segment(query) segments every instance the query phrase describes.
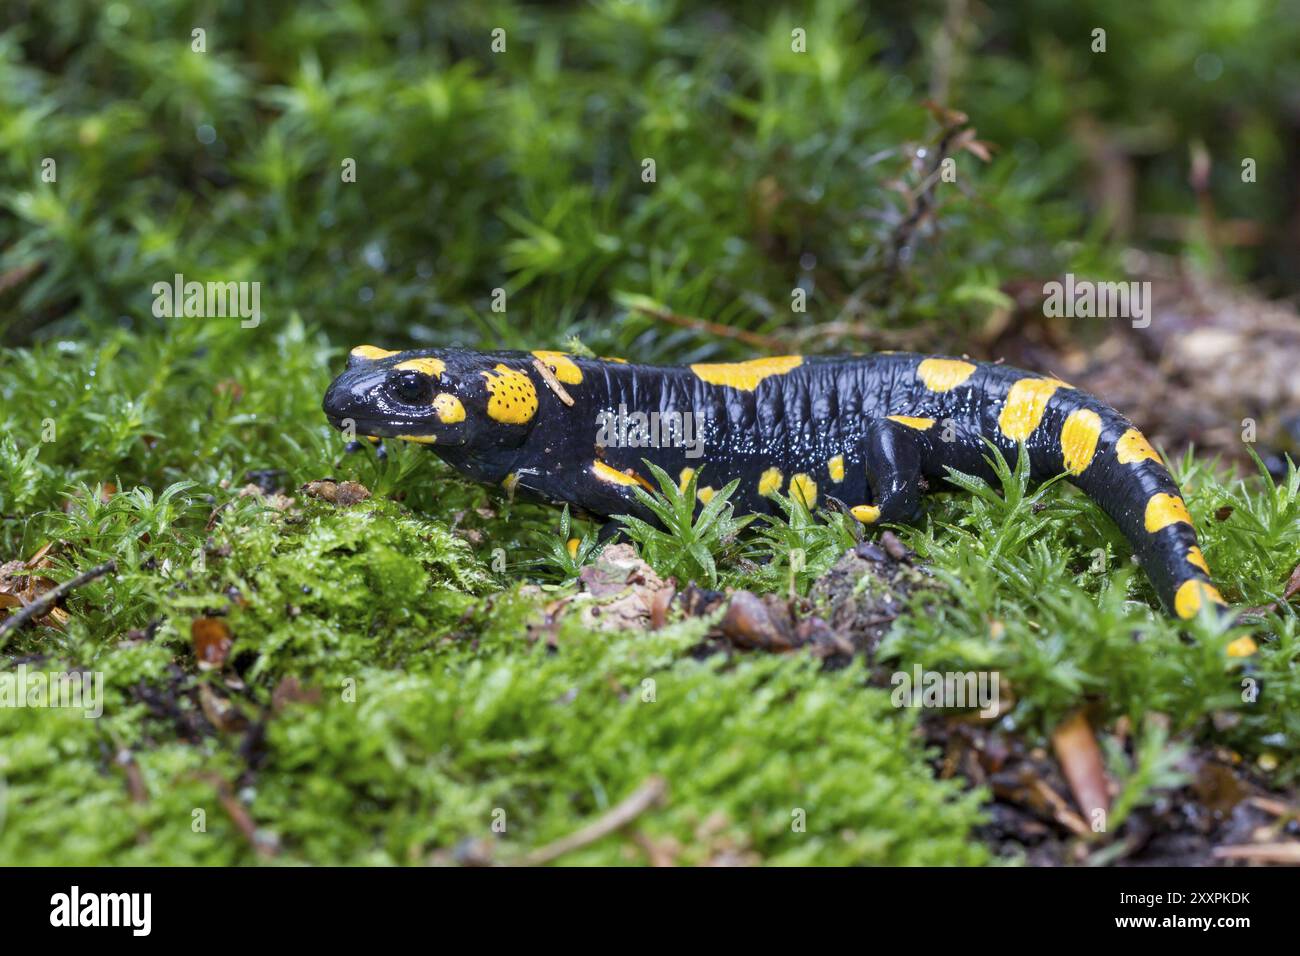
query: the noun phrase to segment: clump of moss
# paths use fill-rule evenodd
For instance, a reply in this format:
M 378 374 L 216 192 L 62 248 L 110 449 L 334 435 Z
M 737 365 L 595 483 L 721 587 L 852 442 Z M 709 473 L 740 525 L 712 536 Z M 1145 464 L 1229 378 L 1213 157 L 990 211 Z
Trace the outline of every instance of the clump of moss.
M 536 598 L 503 593 L 486 606 L 472 594 L 489 583 L 458 538 L 389 502 L 270 511 L 244 498 L 209 543 L 213 554 L 159 603 L 164 622 L 150 640 L 98 648 L 79 621 L 65 645 L 107 674 L 106 712 L 100 722 L 52 711 L 0 711 L 5 730 L 16 745 L 0 762 L 10 795 L 1 844 L 15 862 L 48 862 L 50 826 L 66 826 L 61 861 L 246 862 L 272 858 L 306 862 L 420 863 L 466 840 L 489 841 L 495 858 L 507 862 L 582 826 L 653 775 L 666 779 L 671 797 L 637 823 L 636 833 L 673 851 L 680 863 L 701 863 L 730 852 L 754 862 L 920 863 L 979 862 L 984 854 L 964 838 L 978 818 L 978 795 L 932 779 L 911 726 L 855 668 L 826 678 L 812 660 L 696 661 L 685 652 L 701 639 L 706 621 L 691 621 L 653 633 L 598 634 L 568 620 L 553 637 L 555 650 L 529 639 L 525 621 L 540 614 Z M 220 612 L 233 639 L 224 671 L 203 671 L 189 646 L 188 621 Z M 628 862 L 647 858 L 627 835 L 616 835 L 573 854 L 566 862 Z M 44 786 L 73 787 L 78 797 L 52 820 L 40 810 Z M 239 829 L 222 800 L 245 806 L 258 838 Z M 285 708 L 275 698 L 288 677 L 304 690 Z M 227 724 L 209 709 L 213 696 L 242 715 Z M 205 831 L 189 829 L 196 809 L 204 812 Z
M 908 720 L 899 720 L 882 691 L 863 691 L 857 668 L 826 679 L 814 662 L 753 658 L 728 666 L 679 656 L 704 633 L 699 621 L 658 632 L 610 638 L 569 628 L 558 635 L 559 652 L 499 645 L 486 655 L 461 650 L 442 656 L 439 672 L 416 675 L 370 670 L 357 676 L 355 701 L 332 693 L 322 705 L 271 725 L 270 760 L 282 773 L 266 775 L 258 806 L 310 857 L 425 863 L 435 849 L 470 839 L 488 841 L 495 861 L 517 859 L 604 812 L 654 775 L 667 780 L 669 799 L 636 822 L 639 837 L 677 847 L 677 863 L 703 863 L 726 846 L 771 863 L 974 863 L 985 855 L 963 837 L 978 817 L 978 797 L 931 778 Z M 564 858 L 565 863 L 643 862 L 647 855 L 625 836 L 614 836 Z M 718 832 L 714 842 L 697 838 L 705 824 Z

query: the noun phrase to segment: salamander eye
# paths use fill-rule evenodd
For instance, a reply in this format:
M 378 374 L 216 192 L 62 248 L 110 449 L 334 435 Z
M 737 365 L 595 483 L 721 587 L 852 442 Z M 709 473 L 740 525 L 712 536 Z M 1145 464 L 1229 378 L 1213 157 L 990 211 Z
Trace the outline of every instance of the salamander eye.
M 407 370 L 399 373 L 389 379 L 388 387 L 396 399 L 405 405 L 414 405 L 425 404 L 432 400 L 433 384 L 429 377 L 420 372 Z

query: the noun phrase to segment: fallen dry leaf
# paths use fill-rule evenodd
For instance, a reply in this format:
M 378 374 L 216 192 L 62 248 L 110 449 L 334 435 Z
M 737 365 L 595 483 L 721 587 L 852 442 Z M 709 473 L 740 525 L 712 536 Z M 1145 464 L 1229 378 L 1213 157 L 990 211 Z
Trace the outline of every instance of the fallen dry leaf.
M 675 617 L 700 617 L 720 613 L 701 647 L 719 650 L 729 647 L 779 653 L 805 647 L 828 664 L 846 663 L 857 649 L 865 649 L 869 656 L 903 607 L 907 594 L 926 582 L 924 573 L 911 565 L 912 553 L 895 537 L 886 533 L 879 544 L 864 541 L 848 551 L 816 585 L 808 599 L 791 599 L 778 595 L 760 596 L 746 590 L 727 592 L 705 590 L 692 585 L 679 592 L 671 582 L 664 582 L 626 542 L 610 546 L 578 574 L 577 593 L 567 593 L 544 606 L 544 619 L 529 626 L 529 640 L 545 639 L 554 647 L 558 624 L 564 614 L 579 613 L 587 626 L 595 630 L 660 629 Z M 865 590 L 859 586 L 864 575 L 874 577 L 876 585 Z M 828 612 L 825 618 L 813 612 L 820 607 Z
M 1082 711 L 1077 711 L 1061 723 L 1052 734 L 1053 746 L 1077 805 L 1090 821 L 1097 810 L 1109 812 L 1109 784 L 1102 756 L 1091 727 Z
M 249 724 L 248 720 L 235 704 L 228 698 L 220 694 L 206 682 L 198 686 L 198 698 L 202 712 L 212 726 L 222 732 L 239 732 L 247 729 Z
M 672 585 L 664 582 L 650 566 L 640 559 L 631 544 L 621 543 L 608 546 L 597 558 L 595 563 L 582 569 L 577 582 L 581 592 L 565 604 L 579 613 L 586 624 L 596 630 L 647 629 L 653 624 L 654 610 L 664 592 L 672 590 Z
M 268 492 L 261 486 L 255 483 L 247 483 L 238 493 L 239 498 L 253 497 L 260 498 L 269 506 L 280 512 L 288 510 L 294 503 L 294 499 L 276 491 Z
M 191 634 L 192 644 L 201 670 L 209 670 L 220 669 L 226 662 L 232 642 L 230 630 L 223 619 L 210 617 L 200 617 L 191 621 Z
M 1300 592 L 1300 565 L 1297 565 L 1290 576 L 1284 591 L 1284 598 L 1289 601 L 1294 596 Z
M 318 498 L 343 507 L 347 507 L 365 500 L 371 497 L 371 492 L 359 482 L 352 481 L 336 482 L 330 478 L 308 482 L 301 490 L 310 497 Z
M 215 384 L 213 388 L 215 394 L 219 396 L 224 396 L 229 395 L 235 404 L 241 401 L 244 393 L 244 389 L 240 383 L 233 379 L 223 379 Z
M 30 559 L 11 561 L 0 565 L 0 611 L 28 606 L 59 586 L 58 583 L 50 578 L 32 572 L 50 567 L 53 562 L 47 557 L 54 543 L 50 542 L 43 546 Z M 63 608 L 53 606 L 45 613 L 36 617 L 33 622 L 40 626 L 64 628 L 71 617 Z
M 782 614 L 778 608 L 769 609 L 768 603 L 749 591 L 737 591 L 732 594 L 726 611 L 717 628 L 723 636 L 739 647 L 775 651 L 793 650 L 795 644 L 788 613 Z
M 272 709 L 277 715 L 291 704 L 299 702 L 313 704 L 318 703 L 321 698 L 321 690 L 317 688 L 303 688 L 295 676 L 290 675 L 281 679 L 272 693 Z

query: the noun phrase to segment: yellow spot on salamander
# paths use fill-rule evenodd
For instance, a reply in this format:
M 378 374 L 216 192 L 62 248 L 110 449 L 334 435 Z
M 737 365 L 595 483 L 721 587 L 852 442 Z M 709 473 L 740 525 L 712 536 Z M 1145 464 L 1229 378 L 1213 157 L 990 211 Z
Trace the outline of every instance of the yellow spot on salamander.
M 584 379 L 580 368 L 565 352 L 537 350 L 531 353 L 550 368 L 558 380 L 564 384 L 573 385 L 580 384 Z
M 421 372 L 434 378 L 439 377 L 445 369 L 445 362 L 440 359 L 429 357 L 404 360 L 393 367 L 397 370 L 412 370 Z
M 930 418 L 897 415 L 886 417 L 890 420 L 914 429 L 924 431 L 934 426 L 935 420 Z
M 423 444 L 436 444 L 436 435 L 408 435 L 404 434 L 395 436 L 399 440 Z
M 767 469 L 761 474 L 758 484 L 758 493 L 762 496 L 766 496 L 780 490 L 783 483 L 783 474 L 778 468 L 772 467 Z
M 398 352 L 384 349 L 371 345 L 361 345 L 351 349 L 350 354 L 351 357 L 373 361 L 388 358 L 398 354 Z
M 1101 419 L 1097 413 L 1088 409 L 1078 409 L 1068 416 L 1061 430 L 1060 440 L 1064 465 L 1067 471 L 1074 475 L 1080 475 L 1088 468 L 1094 457 L 1101 430 Z
M 1003 435 L 1013 441 L 1025 441 L 1040 424 L 1048 402 L 1059 387 L 1070 387 L 1057 379 L 1043 378 L 1024 378 L 1015 382 L 1010 389 L 999 417 L 999 427 Z
M 1198 546 L 1193 545 L 1189 549 L 1186 555 L 1187 562 L 1200 569 L 1210 576 L 1211 572 L 1207 562 L 1201 550 Z
M 513 495 L 518 485 L 520 479 L 517 473 L 511 472 L 505 476 L 501 483 L 502 488 L 506 491 L 508 495 Z
M 1229 643 L 1226 649 L 1227 656 L 1235 658 L 1249 657 L 1257 652 L 1258 646 L 1252 637 L 1247 634 Z
M 580 544 L 580 539 L 576 538 L 569 538 L 566 544 L 566 548 L 571 558 L 576 558 Z
M 1226 603 L 1213 585 L 1198 579 L 1190 579 L 1178 587 L 1174 600 L 1176 614 L 1183 619 L 1189 619 L 1195 617 L 1206 601 L 1221 605 Z
M 1159 455 L 1144 436 L 1136 428 L 1129 428 L 1116 443 L 1117 460 L 1121 464 L 1133 464 L 1145 460 L 1151 460 L 1159 464 L 1164 464 Z
M 705 486 L 697 490 L 697 498 L 702 504 L 707 505 L 713 498 L 715 494 L 715 490 L 710 486 Z
M 684 467 L 679 474 L 679 482 L 678 484 L 679 490 L 684 491 L 687 485 L 695 473 L 695 469 L 688 467 Z
M 963 384 L 976 370 L 976 365 L 965 361 L 948 359 L 924 359 L 917 368 L 917 376 L 930 391 L 943 392 L 949 391 Z
M 689 366 L 700 379 L 711 384 L 727 386 L 746 391 L 754 390 L 762 380 L 770 376 L 785 374 L 801 365 L 803 361 L 802 356 L 783 356 L 756 359 L 734 363 L 719 363 L 715 364 L 699 363 Z
M 1182 498 L 1176 495 L 1164 493 L 1157 493 L 1150 498 L 1146 505 L 1144 519 L 1145 529 L 1150 533 L 1155 533 L 1173 524 L 1184 523 L 1191 525 L 1192 521 Z
M 433 408 L 440 421 L 445 424 L 452 424 L 464 421 L 466 416 L 465 408 L 459 398 L 449 393 L 439 393 L 433 400 Z
M 601 361 L 606 361 L 621 364 L 628 364 L 628 362 L 625 358 L 606 356 L 599 357 Z
M 859 505 L 851 508 L 850 512 L 855 519 L 864 524 L 872 524 L 879 520 L 880 514 L 880 510 L 877 506 L 867 505 Z
M 594 461 L 591 467 L 593 474 L 600 480 L 609 483 L 627 486 L 634 486 L 639 484 L 637 478 L 625 472 L 616 469 L 600 461 Z
M 839 483 L 843 481 L 845 470 L 845 465 L 843 455 L 836 455 L 829 459 L 827 463 L 827 469 L 832 482 Z
M 807 508 L 811 509 L 816 505 L 818 491 L 816 483 L 808 474 L 798 473 L 791 477 L 789 484 L 789 493 L 792 498 L 798 498 Z
M 536 389 L 530 377 L 522 372 L 499 363 L 493 372 L 482 371 L 490 395 L 487 408 L 488 415 L 495 421 L 506 424 L 524 424 L 531 420 L 538 408 L 538 398 Z

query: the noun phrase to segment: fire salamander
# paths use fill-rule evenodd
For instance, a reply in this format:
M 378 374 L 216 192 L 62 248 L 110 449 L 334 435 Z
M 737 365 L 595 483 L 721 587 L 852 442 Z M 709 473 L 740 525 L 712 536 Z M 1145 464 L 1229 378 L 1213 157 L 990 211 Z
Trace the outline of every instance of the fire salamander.
M 560 352 L 479 352 L 455 349 L 394 352 L 360 345 L 325 395 L 323 409 L 333 424 L 373 438 L 388 437 L 426 444 L 454 468 L 471 478 L 603 516 L 627 513 L 653 520 L 632 489 L 650 486 L 641 459 L 651 460 L 684 483 L 701 467 L 698 494 L 703 503 L 733 478 L 741 481 L 733 499 L 739 513 L 774 511 L 770 495 L 779 490 L 814 507 L 834 496 L 865 524 L 916 519 L 924 477 L 937 485 L 947 467 L 990 479 L 988 439 L 1013 461 L 1022 442 L 1036 481 L 1063 473 L 1106 512 L 1126 536 L 1166 607 L 1185 620 L 1209 605 L 1223 606 L 1177 484 L 1148 440 L 1117 411 L 1054 377 L 955 358 L 888 353 L 864 357 L 771 357 L 738 362 L 659 367 L 576 357 Z

